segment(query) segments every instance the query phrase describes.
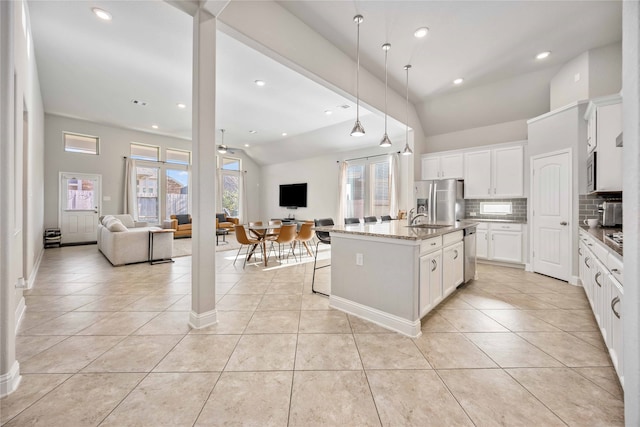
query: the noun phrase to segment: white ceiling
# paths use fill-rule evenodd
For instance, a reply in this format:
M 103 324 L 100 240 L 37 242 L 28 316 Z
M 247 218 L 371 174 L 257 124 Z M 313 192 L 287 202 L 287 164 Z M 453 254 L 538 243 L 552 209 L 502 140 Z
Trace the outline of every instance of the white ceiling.
M 618 1 L 559 2 L 415 1 L 287 1 L 280 4 L 355 59 L 355 25 L 351 19 L 358 12 L 366 18 L 361 27 L 362 65 L 380 78 L 384 77 L 382 42 L 390 42 L 389 62 L 390 84 L 400 93 L 404 92 L 402 66 L 409 62 L 413 64 L 411 91 L 414 102 L 562 63 L 591 48 L 608 44 L 621 38 L 621 7 Z M 31 24 L 45 111 L 117 126 L 189 139 L 191 135 L 191 17 L 163 1 L 29 1 Z M 348 136 L 355 114 L 353 103 L 224 34 L 218 32 L 216 129 L 225 128 L 225 144 L 244 150 L 260 163 L 271 163 L 343 150 L 351 150 L 376 144 L 382 135 L 383 121 L 380 112 L 361 111 L 368 135 L 357 139 Z M 99 21 L 91 11 L 91 7 L 101 7 L 113 15 L 112 22 Z M 412 35 L 415 28 L 426 25 L 432 30 L 425 39 L 417 40 Z M 390 136 L 402 138 L 404 127 L 390 119 Z M 533 55 L 542 50 L 552 50 L 552 56 L 544 63 L 533 61 Z M 451 79 L 464 76 L 466 84 L 453 88 Z M 133 105 L 133 99 L 149 102 L 146 107 Z M 262 89 L 253 84 L 257 78 L 267 83 Z M 177 109 L 177 102 L 189 106 L 183 110 Z M 334 112 L 330 117 L 323 113 L 328 108 Z M 158 124 L 159 130 L 150 129 L 152 124 Z

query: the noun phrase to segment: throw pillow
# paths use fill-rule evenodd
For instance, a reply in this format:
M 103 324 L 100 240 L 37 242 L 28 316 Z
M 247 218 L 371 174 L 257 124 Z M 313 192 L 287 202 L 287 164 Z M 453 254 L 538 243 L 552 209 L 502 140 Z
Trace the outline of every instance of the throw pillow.
M 227 222 L 226 215 L 224 214 L 216 214 L 216 218 L 217 218 L 219 223 Z
M 121 221 L 117 219 L 114 219 L 109 222 L 107 227 L 109 231 L 114 232 L 123 232 L 127 231 L 127 228 L 123 225 Z
M 102 218 L 102 225 L 107 226 L 107 224 L 110 220 L 114 219 L 114 216 L 112 215 L 107 215 Z
M 176 218 L 178 222 L 178 225 L 190 224 L 190 222 L 191 222 L 188 214 L 179 214 L 181 215 L 176 215 Z

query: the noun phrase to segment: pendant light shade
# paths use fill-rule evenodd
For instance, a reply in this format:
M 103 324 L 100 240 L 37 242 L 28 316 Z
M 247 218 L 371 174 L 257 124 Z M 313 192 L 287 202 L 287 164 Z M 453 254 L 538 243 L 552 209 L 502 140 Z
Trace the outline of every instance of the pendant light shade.
M 406 133 L 405 146 L 402 151 L 402 155 L 408 156 L 414 154 L 410 147 L 408 143 L 409 127 L 409 70 L 411 67 L 411 65 L 407 65 L 403 68 L 406 70 Z
M 357 100 L 356 105 L 356 121 L 353 128 L 352 127 L 351 136 L 363 136 L 365 133 L 365 131 L 359 120 L 359 70 L 360 66 L 359 55 L 359 29 L 360 25 L 363 21 L 363 15 L 356 15 L 353 19 L 357 26 L 357 62 L 356 85 L 356 96 Z
M 224 134 L 225 130 L 223 129 L 221 129 L 221 143 L 217 148 L 218 153 L 224 154 L 227 153 L 227 147 L 228 146 L 224 145 Z
M 387 129 L 387 99 L 388 83 L 387 62 L 388 52 L 391 47 L 390 43 L 386 43 L 381 46 L 385 53 L 385 99 L 384 134 L 379 146 L 384 148 L 389 147 L 393 144 L 392 143 L 388 136 Z

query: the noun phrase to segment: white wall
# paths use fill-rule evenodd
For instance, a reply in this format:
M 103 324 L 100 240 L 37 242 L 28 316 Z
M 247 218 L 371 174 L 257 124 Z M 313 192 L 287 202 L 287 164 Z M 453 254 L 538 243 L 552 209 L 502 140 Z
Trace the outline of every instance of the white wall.
M 191 141 L 154 134 L 114 127 L 55 115 L 47 114 L 45 120 L 46 159 L 45 174 L 45 215 L 44 219 L 46 227 L 58 227 L 58 198 L 59 172 L 93 173 L 102 175 L 102 197 L 110 197 L 110 201 L 102 201 L 102 214 L 114 214 L 123 212 L 124 165 L 124 156 L 129 156 L 131 142 L 153 145 L 161 147 L 161 158 L 164 159 L 166 147 L 191 151 Z M 100 137 L 100 156 L 66 152 L 63 148 L 63 139 L 62 135 L 64 131 L 96 136 Z M 249 200 L 259 200 L 258 185 L 259 167 L 240 150 L 230 157 L 240 157 L 243 161 L 243 169 L 247 171 L 247 188 Z M 248 209 L 253 209 L 251 203 Z
M 576 101 L 614 94 L 621 90 L 621 71 L 622 61 L 621 44 L 620 42 L 587 51 L 564 64 L 551 81 L 550 88 L 550 103 L 551 111 Z M 575 80 L 579 74 L 579 81 Z
M 362 150 L 337 153 L 333 155 L 320 156 L 299 161 L 268 165 L 262 166 L 262 180 L 260 185 L 262 190 L 262 217 L 256 219 L 267 220 L 271 218 L 286 218 L 290 213 L 295 215 L 296 219 L 310 219 L 331 217 L 335 220 L 338 215 L 338 186 L 339 162 L 347 159 L 378 155 L 383 153 L 392 152 L 392 150 L 386 151 L 378 147 Z M 293 210 L 279 207 L 279 184 L 308 183 L 307 208 L 300 208 Z M 400 156 L 399 166 L 401 178 L 400 182 L 401 192 L 399 199 L 400 209 L 407 209 L 407 201 L 410 197 L 413 180 L 413 157 Z
M 522 119 L 508 122 L 457 131 L 445 134 L 429 136 L 425 138 L 424 150 L 423 154 L 450 150 L 470 148 L 478 146 L 489 145 L 508 142 L 526 140 L 527 138 L 527 119 Z
M 549 82 L 551 78 L 557 71 L 557 66 L 522 75 L 490 84 L 464 89 L 441 96 L 427 99 L 417 106 L 424 130 L 427 137 L 518 120 L 525 120 L 539 115 L 549 111 Z

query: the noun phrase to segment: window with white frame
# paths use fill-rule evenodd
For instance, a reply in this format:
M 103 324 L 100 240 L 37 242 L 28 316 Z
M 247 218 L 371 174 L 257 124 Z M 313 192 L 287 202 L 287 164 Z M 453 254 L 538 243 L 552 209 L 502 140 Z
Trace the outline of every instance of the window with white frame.
M 156 161 L 160 161 L 160 147 L 156 146 L 138 143 L 131 143 L 130 146 L 131 154 L 131 158 L 138 160 Z
M 222 209 L 227 216 L 236 217 L 240 216 L 240 211 L 242 199 L 242 162 L 240 158 L 226 157 L 220 157 L 220 185 Z
M 512 202 L 480 202 L 480 214 L 491 215 L 505 215 L 512 214 Z
M 166 151 L 166 161 L 167 163 L 187 165 L 191 165 L 191 152 L 186 150 L 173 149 L 167 148 Z
M 72 133 L 67 132 L 63 132 L 64 150 L 68 152 L 98 155 L 99 153 L 99 137 Z
M 390 211 L 390 198 L 391 188 L 390 165 L 391 157 L 377 157 L 357 162 L 349 163 L 347 171 L 347 178 L 345 192 L 344 192 L 346 199 L 344 217 L 351 217 L 362 218 L 366 216 L 374 216 L 389 215 Z

